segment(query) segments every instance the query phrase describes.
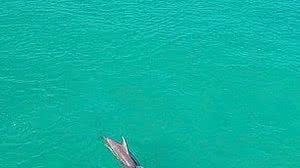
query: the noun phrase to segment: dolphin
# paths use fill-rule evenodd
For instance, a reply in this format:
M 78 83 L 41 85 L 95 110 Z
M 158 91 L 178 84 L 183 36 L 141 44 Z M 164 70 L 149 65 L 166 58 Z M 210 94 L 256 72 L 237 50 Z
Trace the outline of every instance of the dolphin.
M 122 135 L 122 143 L 119 143 L 111 139 L 106 137 L 102 137 L 103 140 L 108 149 L 114 154 L 121 164 L 123 168 L 143 168 L 132 154 L 128 149 L 126 141 L 124 137 Z

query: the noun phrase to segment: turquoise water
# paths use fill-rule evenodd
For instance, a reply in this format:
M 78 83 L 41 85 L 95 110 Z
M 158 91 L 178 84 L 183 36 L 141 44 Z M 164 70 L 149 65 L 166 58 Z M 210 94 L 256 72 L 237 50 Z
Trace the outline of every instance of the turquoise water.
M 146 0 L 128 1 L 64 0 L 60 1 L 24 0 L 1 1 L 0 16 L 0 168 L 64 168 L 110 168 L 119 167 L 117 162 L 99 139 L 103 135 L 119 140 L 122 135 L 126 137 L 130 148 L 145 168 L 293 168 L 300 167 L 300 103 L 299 1 L 294 0 L 280 1 L 266 1 L 251 0 L 242 2 L 221 0 L 215 1 L 158 1 Z

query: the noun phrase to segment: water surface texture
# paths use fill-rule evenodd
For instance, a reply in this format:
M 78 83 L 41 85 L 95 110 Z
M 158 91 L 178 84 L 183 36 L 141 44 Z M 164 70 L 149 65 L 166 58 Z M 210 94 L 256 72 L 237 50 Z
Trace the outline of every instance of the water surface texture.
M 231 0 L 195 1 L 113 0 L 109 1 L 93 0 L 1 0 L 0 15 L 0 168 L 117 168 L 118 164 L 99 139 L 103 135 L 119 140 L 122 135 L 126 137 L 130 148 L 145 168 L 300 168 L 300 58 L 299 46 L 300 38 L 299 11 L 300 1 L 292 0 L 258 0 L 236 1 Z

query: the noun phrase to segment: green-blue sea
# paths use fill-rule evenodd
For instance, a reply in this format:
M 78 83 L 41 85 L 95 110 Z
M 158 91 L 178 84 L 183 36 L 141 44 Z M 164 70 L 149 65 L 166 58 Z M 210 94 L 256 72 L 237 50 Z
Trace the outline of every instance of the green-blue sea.
M 230 0 L 104 0 L 0 0 L 0 168 L 116 168 L 120 166 L 118 162 L 104 145 L 99 137 L 106 136 L 120 141 L 122 135 L 126 138 L 129 148 L 145 168 L 300 168 L 300 0 L 248 0 L 244 1 Z

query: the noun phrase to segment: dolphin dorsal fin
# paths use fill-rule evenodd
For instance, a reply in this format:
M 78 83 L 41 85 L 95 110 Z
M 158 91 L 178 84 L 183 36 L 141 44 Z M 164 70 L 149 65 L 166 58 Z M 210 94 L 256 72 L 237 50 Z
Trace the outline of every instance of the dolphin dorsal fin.
M 124 148 L 127 154 L 129 154 L 129 153 L 126 141 L 124 137 L 122 135 L 122 145 Z

